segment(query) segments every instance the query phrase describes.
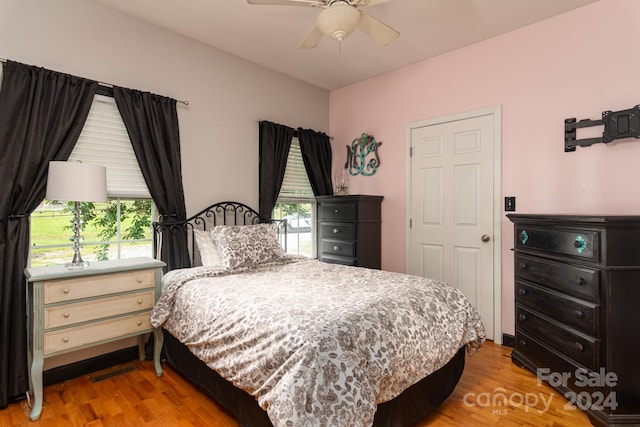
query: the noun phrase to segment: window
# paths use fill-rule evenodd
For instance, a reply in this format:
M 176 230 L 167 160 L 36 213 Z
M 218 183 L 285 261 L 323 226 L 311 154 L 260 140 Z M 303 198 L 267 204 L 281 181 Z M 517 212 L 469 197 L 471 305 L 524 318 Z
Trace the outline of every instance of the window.
M 287 252 L 311 257 L 315 257 L 315 236 L 316 232 L 315 221 L 315 198 L 306 173 L 300 149 L 298 138 L 294 136 L 288 156 L 284 179 L 272 217 L 287 220 Z
M 81 215 L 84 223 L 82 251 L 82 258 L 89 261 L 145 256 L 152 256 L 151 223 L 153 216 L 153 203 L 136 159 L 125 127 L 113 98 L 100 95 L 96 95 L 83 130 L 69 160 L 102 165 L 107 168 L 107 191 L 109 198 L 108 203 L 81 203 Z M 39 266 L 64 263 L 73 259 L 73 249 L 70 243 L 72 233 L 72 202 L 65 203 L 46 200 L 31 214 L 31 247 L 30 262 L 31 266 Z

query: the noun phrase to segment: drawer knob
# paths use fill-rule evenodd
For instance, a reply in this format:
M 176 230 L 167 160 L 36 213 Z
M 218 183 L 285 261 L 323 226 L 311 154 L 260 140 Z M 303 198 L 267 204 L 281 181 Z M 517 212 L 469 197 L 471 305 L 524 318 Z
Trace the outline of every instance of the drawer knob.
M 142 283 L 143 279 L 141 277 L 137 277 L 136 279 L 137 283 Z
M 526 263 L 523 262 L 519 264 L 519 268 L 522 270 L 528 269 L 526 268 L 528 267 Z
M 576 318 L 580 319 L 584 319 L 585 315 L 583 311 L 581 310 L 576 310 L 575 313 Z
M 340 210 L 338 209 L 334 209 L 334 213 L 336 213 L 336 214 L 340 212 Z
M 69 342 L 69 338 L 67 337 L 63 337 L 62 340 L 64 343 L 68 343 Z
M 339 229 L 335 228 L 332 230 L 333 234 L 337 234 L 339 233 Z
M 143 300 L 142 302 L 142 299 L 138 299 L 137 302 L 137 304 L 140 304 L 138 305 L 142 304 Z
M 334 245 L 333 248 L 334 251 L 339 251 L 340 249 L 340 247 L 336 245 Z
M 528 343 L 527 342 L 526 340 L 522 339 L 520 340 L 520 344 L 522 347 L 526 347 Z
M 142 321 L 140 320 L 138 320 L 137 323 L 138 326 L 142 325 Z
M 527 291 L 524 289 L 520 289 L 519 292 L 520 295 L 523 296 L 527 295 Z
M 68 294 L 70 292 L 69 288 L 64 288 L 63 291 L 64 294 Z
M 523 321 L 527 320 L 527 316 L 524 314 L 520 314 L 519 316 L 519 320 Z
M 574 345 L 575 349 L 580 352 L 582 352 L 584 351 L 584 347 L 581 343 L 577 342 Z
M 579 278 L 576 282 L 577 286 L 584 286 L 586 282 L 585 282 L 584 278 Z
M 71 316 L 70 315 L 68 312 L 64 312 L 66 313 L 63 313 L 63 317 L 66 319 L 67 319 Z

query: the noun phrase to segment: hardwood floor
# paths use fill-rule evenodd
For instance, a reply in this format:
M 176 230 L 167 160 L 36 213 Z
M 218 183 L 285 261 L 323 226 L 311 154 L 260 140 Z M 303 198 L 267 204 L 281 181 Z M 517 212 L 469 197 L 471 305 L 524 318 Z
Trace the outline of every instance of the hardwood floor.
M 45 388 L 43 411 L 40 420 L 31 423 L 28 418 L 29 410 L 26 400 L 11 404 L 6 410 L 0 410 L 0 427 L 17 426 L 31 427 L 104 426 L 196 426 L 237 427 L 237 423 L 221 408 L 167 366 L 161 379 L 156 377 L 152 362 L 129 362 L 138 369 L 94 383 L 88 375 Z M 581 411 L 565 409 L 566 399 L 546 385 L 538 386 L 535 376 L 529 371 L 519 368 L 510 361 L 510 348 L 487 342 L 475 356 L 467 357 L 465 370 L 460 382 L 453 393 L 437 412 L 413 427 L 484 426 L 540 426 L 575 427 L 592 425 Z M 498 406 L 504 400 L 499 397 L 505 396 L 506 406 Z M 91 375 L 103 374 L 106 370 Z M 493 398 L 496 406 L 490 405 Z

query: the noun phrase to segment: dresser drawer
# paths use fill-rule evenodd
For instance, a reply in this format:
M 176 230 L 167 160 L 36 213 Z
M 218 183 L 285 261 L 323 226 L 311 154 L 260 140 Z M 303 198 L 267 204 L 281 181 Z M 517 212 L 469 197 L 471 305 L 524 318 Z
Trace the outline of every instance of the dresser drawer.
M 155 270 L 139 270 L 120 273 L 97 275 L 89 277 L 79 277 L 71 279 L 48 281 L 44 283 L 44 303 L 46 304 L 73 300 L 117 293 L 139 289 L 151 288 L 155 288 Z
M 599 340 L 585 334 L 580 334 L 548 318 L 542 316 L 521 306 L 516 306 L 516 323 L 518 327 L 534 336 L 544 339 L 550 345 L 569 357 L 591 369 L 597 370 L 600 361 L 599 354 Z
M 355 244 L 352 242 L 343 241 L 328 239 L 322 239 L 320 242 L 320 251 L 322 254 L 337 255 L 351 257 L 355 257 Z
M 320 207 L 319 217 L 323 220 L 356 220 L 357 216 L 356 203 L 323 203 Z
M 515 266 L 516 270 L 516 278 L 530 281 L 535 283 L 580 297 L 595 301 L 599 301 L 600 297 L 599 286 L 600 278 L 599 271 L 585 267 L 580 267 L 535 257 L 519 254 L 517 254 Z
M 120 296 L 104 298 L 97 300 L 89 300 L 76 303 L 53 306 L 44 308 L 44 328 L 48 329 L 75 324 L 108 317 L 130 313 L 142 310 L 148 310 L 153 307 L 155 300 L 155 290 L 149 290 Z
M 516 340 L 515 351 L 527 359 L 531 363 L 537 366 L 539 370 L 533 370 L 537 378 L 544 379 L 548 379 L 550 375 L 554 374 L 554 380 L 558 381 L 559 376 L 563 375 L 567 382 L 563 385 L 577 393 L 586 392 L 590 395 L 597 390 L 604 392 L 604 389 L 599 389 L 580 379 L 577 373 L 585 373 L 585 367 L 550 348 L 546 344 L 523 331 L 524 330 L 516 329 Z M 592 371 L 588 370 L 584 375 L 589 375 Z M 517 358 L 518 354 L 511 357 Z M 575 383 L 579 380 L 578 384 Z
M 554 291 L 545 289 L 522 282 L 516 281 L 516 302 L 532 308 L 554 319 L 577 328 L 581 331 L 594 336 L 599 336 L 599 306 L 595 304 L 585 302 L 566 296 Z
M 547 252 L 551 254 L 567 255 L 595 262 L 600 262 L 600 232 L 596 230 L 587 230 L 549 227 L 545 228 L 538 228 L 534 226 L 529 227 L 524 225 L 520 225 L 515 227 L 515 245 L 516 249 L 529 250 L 537 250 Z
M 352 223 L 326 223 L 322 222 L 321 225 L 321 237 L 326 238 L 344 240 L 353 241 L 356 237 L 356 225 Z
M 76 348 L 106 340 L 124 337 L 130 334 L 140 333 L 152 329 L 150 322 L 150 310 L 139 314 L 122 317 L 100 322 L 92 323 L 80 326 L 72 327 L 44 333 L 44 354 L 49 354 Z

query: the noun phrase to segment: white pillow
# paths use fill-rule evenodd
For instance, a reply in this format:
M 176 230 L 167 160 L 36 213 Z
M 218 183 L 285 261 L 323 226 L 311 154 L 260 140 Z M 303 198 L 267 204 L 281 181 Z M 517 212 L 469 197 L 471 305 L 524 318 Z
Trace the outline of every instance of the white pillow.
M 276 236 L 276 224 L 257 224 L 255 225 L 231 226 L 216 226 L 211 231 L 211 235 L 212 239 L 215 243 L 223 265 L 228 268 L 243 267 L 254 267 L 264 263 L 276 261 L 281 259 L 286 256 L 284 251 L 278 242 Z
M 195 239 L 200 255 L 202 265 L 208 267 L 214 267 L 219 266 L 222 264 L 215 244 L 212 239 L 209 231 L 198 230 L 195 228 L 194 233 Z

